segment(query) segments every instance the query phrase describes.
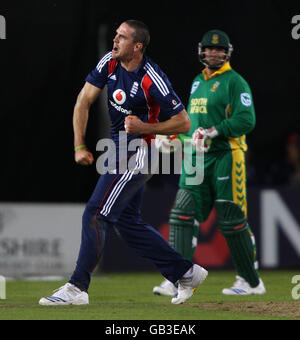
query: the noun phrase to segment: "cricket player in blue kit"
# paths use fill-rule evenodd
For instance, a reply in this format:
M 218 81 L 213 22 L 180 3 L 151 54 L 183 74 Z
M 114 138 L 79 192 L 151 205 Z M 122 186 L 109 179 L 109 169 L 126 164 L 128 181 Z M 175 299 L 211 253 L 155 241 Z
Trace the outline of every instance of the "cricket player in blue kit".
M 78 96 L 74 111 L 73 123 L 74 131 L 75 161 L 83 165 L 93 164 L 93 156 L 84 143 L 90 106 L 94 103 L 102 89 L 107 86 L 109 112 L 111 120 L 111 138 L 116 146 L 116 169 L 101 175 L 94 191 L 85 209 L 82 220 L 82 240 L 76 267 L 68 283 L 61 287 L 51 296 L 42 298 L 39 303 L 46 306 L 59 305 L 83 305 L 89 303 L 88 291 L 91 275 L 102 256 L 106 236 L 110 229 L 115 227 L 126 242 L 136 253 L 152 262 L 166 279 L 174 283 L 178 283 L 178 294 L 171 301 L 175 304 L 182 303 L 191 297 L 195 289 L 205 280 L 207 273 L 205 269 L 184 258 L 171 247 L 155 229 L 143 221 L 140 214 L 144 185 L 152 174 L 138 171 L 151 160 L 151 153 L 146 151 L 145 144 L 151 149 L 156 134 L 167 135 L 189 132 L 190 121 L 183 105 L 173 89 L 167 77 L 153 61 L 144 54 L 150 38 L 147 26 L 140 21 L 128 20 L 120 25 L 113 40 L 113 50 L 101 58 L 95 69 L 87 76 L 85 84 Z M 120 132 L 125 133 L 127 146 L 133 140 L 145 141 L 133 151 L 127 151 L 125 162 L 132 160 L 136 167 L 120 171 L 121 164 L 118 156 L 121 149 Z M 165 122 L 158 122 L 161 109 L 170 117 Z

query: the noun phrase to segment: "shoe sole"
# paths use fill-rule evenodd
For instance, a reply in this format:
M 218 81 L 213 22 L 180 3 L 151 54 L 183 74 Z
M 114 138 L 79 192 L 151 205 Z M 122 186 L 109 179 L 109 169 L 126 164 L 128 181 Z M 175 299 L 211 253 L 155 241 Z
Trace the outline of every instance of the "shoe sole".
M 223 290 L 222 293 L 223 295 L 230 296 L 242 296 L 257 295 L 263 295 L 267 292 L 258 293 L 252 292 L 254 293 L 238 293 L 231 291 L 226 292 L 226 291 Z
M 42 299 L 39 301 L 39 305 L 44 306 L 60 306 L 77 305 L 87 305 L 90 303 L 88 302 L 52 302 L 46 299 L 45 300 L 47 301 L 41 301 L 44 299 Z
M 178 292 L 172 293 L 164 292 L 164 291 L 157 289 L 155 289 L 156 287 L 153 289 L 153 293 L 154 295 L 163 296 L 170 296 L 174 297 L 177 293 Z
M 66 303 L 56 304 L 52 303 L 54 304 L 49 304 L 39 303 L 39 305 L 47 307 L 54 306 L 67 306 L 74 305 L 79 306 L 88 305 L 88 303 Z
M 161 296 L 168 296 L 173 297 L 178 293 L 171 294 L 161 293 L 157 292 L 153 292 L 154 295 Z

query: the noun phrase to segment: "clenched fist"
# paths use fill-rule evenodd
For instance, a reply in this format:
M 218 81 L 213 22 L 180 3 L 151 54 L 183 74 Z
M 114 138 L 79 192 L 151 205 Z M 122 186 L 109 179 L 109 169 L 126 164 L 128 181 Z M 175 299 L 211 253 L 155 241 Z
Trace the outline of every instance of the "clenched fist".
M 144 132 L 143 130 L 145 123 L 142 122 L 137 116 L 131 115 L 125 118 L 124 126 L 127 133 L 132 135 L 143 134 Z
M 75 159 L 76 163 L 86 166 L 90 165 L 94 162 L 94 158 L 91 152 L 86 148 L 84 149 L 80 149 L 76 151 L 75 152 Z

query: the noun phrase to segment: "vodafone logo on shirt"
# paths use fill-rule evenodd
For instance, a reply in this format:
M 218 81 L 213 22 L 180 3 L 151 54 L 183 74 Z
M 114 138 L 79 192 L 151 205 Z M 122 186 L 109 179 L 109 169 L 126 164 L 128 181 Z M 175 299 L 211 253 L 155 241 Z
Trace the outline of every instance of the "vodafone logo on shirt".
M 114 100 L 117 104 L 122 105 L 126 100 L 126 94 L 123 90 L 119 89 L 118 88 L 115 92 L 114 90 L 113 97 Z

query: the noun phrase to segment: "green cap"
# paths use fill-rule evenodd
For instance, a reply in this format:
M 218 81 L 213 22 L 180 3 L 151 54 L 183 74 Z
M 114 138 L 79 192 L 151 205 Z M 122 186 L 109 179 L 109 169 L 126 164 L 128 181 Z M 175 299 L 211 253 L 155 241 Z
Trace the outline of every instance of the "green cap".
M 224 32 L 220 30 L 211 30 L 204 34 L 201 44 L 202 48 L 209 47 L 219 47 L 223 48 L 227 50 L 231 47 L 230 40 L 227 34 Z

